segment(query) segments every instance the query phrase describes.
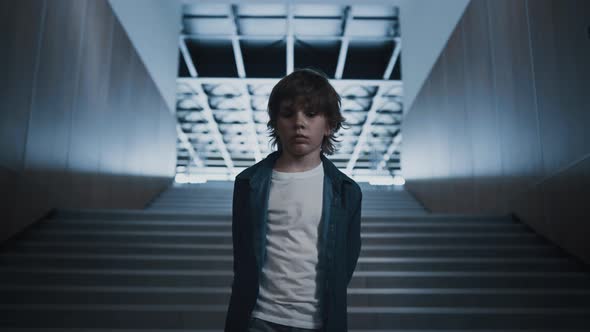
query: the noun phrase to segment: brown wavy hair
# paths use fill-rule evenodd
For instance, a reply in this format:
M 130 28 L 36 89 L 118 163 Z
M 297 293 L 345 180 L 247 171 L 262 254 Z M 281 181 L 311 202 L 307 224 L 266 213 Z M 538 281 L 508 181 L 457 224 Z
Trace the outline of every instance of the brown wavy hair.
M 340 110 L 341 104 L 341 98 L 330 83 L 326 75 L 320 71 L 308 68 L 303 68 L 294 71 L 280 80 L 273 88 L 270 95 L 268 103 L 268 109 L 269 119 L 267 126 L 270 132 L 271 143 L 273 147 L 277 146 L 278 150 L 282 150 L 282 145 L 279 138 L 276 126 L 278 114 L 280 110 L 281 103 L 303 105 L 304 109 L 309 109 L 323 115 L 326 119 L 330 129 L 330 135 L 323 138 L 321 149 L 325 154 L 332 155 L 335 151 L 335 143 L 340 142 L 336 139 L 335 135 L 343 126 L 345 119 L 342 115 Z

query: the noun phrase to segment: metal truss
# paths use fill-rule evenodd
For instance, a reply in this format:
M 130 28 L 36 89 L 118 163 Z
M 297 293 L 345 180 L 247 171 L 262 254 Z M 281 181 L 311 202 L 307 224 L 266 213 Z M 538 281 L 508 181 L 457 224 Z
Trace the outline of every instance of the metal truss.
M 324 70 L 342 98 L 342 112 L 348 125 L 337 133 L 337 152 L 329 157 L 338 167 L 358 180 L 374 177 L 390 177 L 400 170 L 401 123 L 403 115 L 403 88 L 400 79 L 395 77 L 394 69 L 398 67 L 401 45 L 397 21 L 398 13 L 395 7 L 374 8 L 360 5 L 343 6 L 285 3 L 266 6 L 258 4 L 226 4 L 214 5 L 188 2 L 184 9 L 183 32 L 179 40 L 179 49 L 185 70 L 177 80 L 178 159 L 177 172 L 189 177 L 200 177 L 205 179 L 230 180 L 239 172 L 257 162 L 272 151 L 269 142 L 267 105 L 270 92 L 279 79 L 299 66 L 310 46 L 305 42 L 312 41 L 312 55 L 320 54 L 318 62 L 323 61 L 321 53 L 327 50 L 333 55 L 332 70 Z M 275 57 L 265 60 L 269 67 L 283 67 L 282 71 L 257 74 L 261 67 L 251 54 L 256 54 L 247 43 L 261 43 L 271 52 L 278 47 L 283 49 L 284 58 Z M 388 52 L 386 63 L 365 62 L 363 56 L 376 52 Z M 354 69 L 356 65 L 364 66 L 370 72 L 381 71 L 378 75 L 362 76 L 363 71 Z M 223 51 L 228 57 L 229 62 L 220 67 L 216 55 L 223 59 Z M 217 73 L 210 70 L 216 66 L 226 73 Z M 214 56 L 208 56 L 210 41 Z M 339 43 L 337 50 L 333 48 L 335 42 Z M 331 67 L 328 61 L 324 68 Z
M 336 79 L 341 79 L 342 77 L 345 62 L 349 44 L 349 38 L 347 35 L 347 27 L 350 27 L 350 22 L 351 18 L 350 11 L 350 6 L 346 6 L 343 15 L 343 19 L 342 36 L 340 36 L 341 40 L 340 52 L 339 52 L 337 65 L 334 77 Z

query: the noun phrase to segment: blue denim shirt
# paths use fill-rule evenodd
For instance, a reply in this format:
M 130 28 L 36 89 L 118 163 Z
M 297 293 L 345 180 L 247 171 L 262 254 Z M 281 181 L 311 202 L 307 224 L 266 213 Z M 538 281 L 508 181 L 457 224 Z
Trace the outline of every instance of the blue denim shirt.
M 347 332 L 347 288 L 357 263 L 361 247 L 360 226 L 362 193 L 358 184 L 336 168 L 331 161 L 321 154 L 321 158 L 324 170 L 323 205 L 319 236 L 320 246 L 320 263 L 324 268 L 323 292 L 321 296 L 323 328 L 323 332 Z M 225 332 L 247 331 L 247 327 L 258 296 L 260 276 L 266 255 L 267 212 L 272 170 L 281 152 L 277 151 L 272 153 L 263 160 L 240 173 L 236 178 L 234 186 L 232 213 L 233 267 L 234 275 L 230 300 L 225 323 Z

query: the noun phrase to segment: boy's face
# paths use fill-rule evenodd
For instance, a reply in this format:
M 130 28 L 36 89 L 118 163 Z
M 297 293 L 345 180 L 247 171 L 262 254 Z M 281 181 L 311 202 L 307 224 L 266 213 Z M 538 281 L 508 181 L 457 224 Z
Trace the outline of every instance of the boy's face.
M 282 102 L 277 117 L 277 133 L 280 139 L 282 145 L 283 151 L 295 156 L 300 157 L 316 153 L 319 155 L 324 137 L 330 134 L 330 131 L 327 120 L 323 114 L 311 109 L 307 108 L 304 103 L 294 103 Z

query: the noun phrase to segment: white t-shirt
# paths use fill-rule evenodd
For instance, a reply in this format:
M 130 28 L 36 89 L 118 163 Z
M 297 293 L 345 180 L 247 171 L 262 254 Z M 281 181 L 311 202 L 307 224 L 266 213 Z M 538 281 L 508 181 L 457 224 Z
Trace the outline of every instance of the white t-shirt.
M 321 270 L 318 264 L 319 259 L 318 232 L 322 213 L 323 185 L 324 172 L 322 162 L 316 167 L 308 171 L 291 173 L 272 171 L 268 206 L 266 260 L 263 265 L 257 302 L 251 316 L 278 324 L 307 329 L 317 329 L 322 327 L 320 300 Z

